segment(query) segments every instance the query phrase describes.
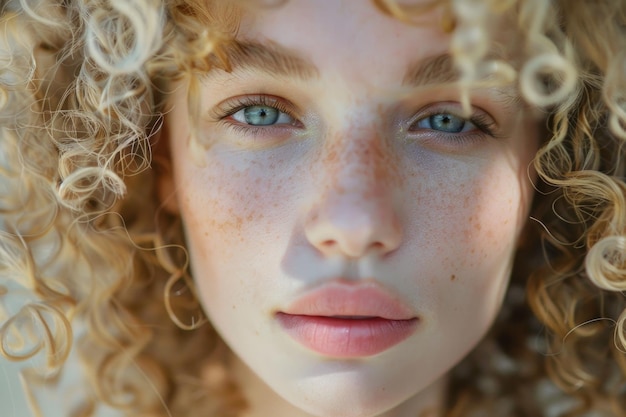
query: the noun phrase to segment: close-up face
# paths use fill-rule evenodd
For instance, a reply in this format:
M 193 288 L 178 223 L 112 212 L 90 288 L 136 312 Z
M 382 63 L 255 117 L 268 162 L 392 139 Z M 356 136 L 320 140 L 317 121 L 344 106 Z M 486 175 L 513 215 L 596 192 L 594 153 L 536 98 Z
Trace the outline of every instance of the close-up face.
M 162 193 L 175 192 L 174 208 L 183 218 L 195 283 L 206 314 L 220 335 L 251 372 L 285 400 L 313 416 L 406 416 L 433 386 L 480 341 L 496 317 L 506 289 L 517 244 L 527 218 L 533 191 L 529 166 L 538 145 L 538 121 L 514 96 L 513 88 L 478 87 L 471 90 L 471 115 L 464 114 L 449 60 L 450 35 L 442 31 L 440 9 L 431 10 L 419 25 L 409 25 L 381 13 L 371 1 L 292 0 L 281 6 L 244 12 L 238 34 L 239 49 L 231 54 L 232 72 L 215 69 L 200 81 L 200 105 L 196 139 L 205 150 L 198 163 L 197 147 L 189 147 L 190 125 L 185 84 L 173 95 L 166 121 L 174 179 L 161 180 Z

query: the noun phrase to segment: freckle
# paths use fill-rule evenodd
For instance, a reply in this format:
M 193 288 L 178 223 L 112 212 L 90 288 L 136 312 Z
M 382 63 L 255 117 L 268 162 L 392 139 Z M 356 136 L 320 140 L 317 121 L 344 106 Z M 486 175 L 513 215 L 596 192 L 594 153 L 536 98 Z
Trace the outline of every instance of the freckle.
M 332 147 L 331 146 L 326 155 L 324 162 L 328 163 L 332 163 L 336 161 L 337 159 L 337 151 L 335 146 Z
M 450 278 L 451 281 L 455 281 L 456 279 L 456 275 L 454 274 L 452 274 Z

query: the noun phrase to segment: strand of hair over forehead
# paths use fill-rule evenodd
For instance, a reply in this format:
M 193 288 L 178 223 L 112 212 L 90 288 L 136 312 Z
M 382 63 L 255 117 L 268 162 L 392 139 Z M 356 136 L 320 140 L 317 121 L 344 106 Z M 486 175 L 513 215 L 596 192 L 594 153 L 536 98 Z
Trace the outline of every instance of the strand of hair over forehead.
M 459 0 L 420 2 L 416 4 L 399 2 L 392 0 L 373 0 L 379 7 L 400 20 L 424 24 L 419 19 L 424 13 L 439 8 L 443 9 L 441 25 L 444 30 L 454 30 L 450 50 L 461 75 L 459 85 L 465 89 L 461 102 L 469 113 L 469 90 L 473 84 L 482 82 L 489 77 L 494 85 L 512 83 L 518 80 L 521 92 L 530 104 L 543 108 L 560 103 L 575 95 L 577 74 L 573 64 L 572 49 L 565 39 L 555 40 L 549 38 L 546 34 L 556 22 L 555 13 L 549 2 L 542 0 Z M 487 60 L 491 37 L 490 29 L 493 18 L 516 10 L 520 10 L 519 27 L 525 29 L 527 53 L 532 50 L 529 61 L 523 66 L 519 74 L 510 63 L 503 60 Z M 545 84 L 545 77 L 548 73 L 556 78 L 557 84 L 547 91 Z

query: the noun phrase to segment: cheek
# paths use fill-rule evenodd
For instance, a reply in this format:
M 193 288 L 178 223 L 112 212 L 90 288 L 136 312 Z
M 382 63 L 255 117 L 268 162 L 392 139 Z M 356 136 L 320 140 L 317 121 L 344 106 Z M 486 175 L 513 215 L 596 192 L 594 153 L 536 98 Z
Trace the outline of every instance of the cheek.
M 475 268 L 484 265 L 483 261 L 509 253 L 514 249 L 518 235 L 526 219 L 530 201 L 530 187 L 525 170 L 520 170 L 522 160 L 512 164 L 505 158 L 498 158 L 465 166 L 452 164 L 438 169 L 431 176 L 432 180 L 419 186 L 423 203 L 416 207 L 419 217 L 426 220 L 422 225 L 424 237 L 432 242 L 436 242 L 435 247 L 440 254 L 450 254 L 442 257 L 460 269 Z
M 284 171 L 279 156 L 274 155 L 264 160 L 260 158 L 249 160 L 240 157 L 232 159 L 224 155 L 208 153 L 206 167 L 197 167 L 192 164 L 179 164 L 178 181 L 178 195 L 194 277 L 207 311 L 215 322 L 229 322 L 235 309 L 242 314 L 253 306 L 264 306 L 268 276 L 276 276 L 275 270 L 279 267 L 279 261 L 289 242 L 290 226 L 287 217 L 294 210 L 293 203 L 289 198 L 294 173 Z
M 241 256 L 251 241 L 257 241 L 256 236 L 263 233 L 263 241 L 270 242 L 277 237 L 271 226 L 277 220 L 278 214 L 284 209 L 280 207 L 280 195 L 284 188 L 284 181 L 273 180 L 270 175 L 259 175 L 257 171 L 248 167 L 240 169 L 215 161 L 209 161 L 211 168 L 189 168 L 182 175 L 184 179 L 178 190 L 182 215 L 185 220 L 188 240 L 192 241 L 190 246 L 201 250 L 206 261 L 216 258 L 225 261 Z M 252 224 L 256 226 L 253 231 L 249 229 Z M 268 174 L 274 170 L 269 169 Z
M 512 250 L 521 222 L 521 197 L 519 187 L 515 177 L 502 170 L 494 170 L 493 176 L 489 173 L 469 180 L 457 188 L 446 202 L 440 202 L 437 209 L 442 215 L 450 220 L 442 231 L 448 238 L 448 248 L 457 248 L 457 252 L 462 249 L 462 256 L 456 256 L 455 266 L 461 270 L 470 270 L 480 267 L 486 267 L 485 263 L 491 260 L 497 262 L 499 258 L 507 258 L 507 254 Z
M 496 313 L 506 289 L 519 234 L 527 218 L 531 190 L 525 168 L 527 160 L 516 160 L 514 165 L 506 158 L 495 158 L 490 160 L 468 165 L 451 163 L 432 169 L 430 179 L 415 185 L 417 204 L 412 208 L 409 239 L 413 242 L 412 249 L 415 253 L 422 254 L 415 265 L 421 271 L 419 279 L 427 279 L 428 296 L 426 302 L 428 310 L 444 312 L 437 320 L 446 320 L 447 314 L 480 314 L 488 323 Z

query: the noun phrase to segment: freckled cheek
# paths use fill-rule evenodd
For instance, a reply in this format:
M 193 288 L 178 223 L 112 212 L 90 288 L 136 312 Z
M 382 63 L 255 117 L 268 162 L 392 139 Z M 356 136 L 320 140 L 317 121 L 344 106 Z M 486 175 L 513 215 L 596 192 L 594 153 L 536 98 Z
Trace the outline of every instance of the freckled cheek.
M 278 177 L 270 175 L 273 170 L 262 167 L 260 169 L 248 168 L 242 170 L 216 162 L 203 168 L 195 168 L 186 173 L 179 187 L 181 210 L 186 225 L 187 239 L 195 250 L 201 250 L 204 257 L 224 260 L 242 256 L 248 251 L 260 252 L 259 243 L 263 242 L 268 243 L 279 238 L 276 223 L 281 224 L 281 214 L 285 214 L 290 177 Z
M 486 273 L 500 269 L 513 253 L 526 209 L 521 194 L 518 178 L 508 170 L 495 170 L 498 172 L 459 176 L 435 181 L 430 191 L 425 192 L 433 198 L 425 199 L 424 204 L 419 210 L 425 210 L 424 216 L 427 220 L 423 224 L 423 230 L 418 230 L 418 237 L 421 233 L 432 245 L 430 250 L 436 252 L 432 255 L 441 261 L 441 270 L 454 281 L 460 281 L 463 276 L 482 271 Z
M 499 246 L 505 249 L 516 241 L 518 231 L 516 226 L 519 222 L 520 206 L 520 199 L 516 192 L 510 189 L 502 189 L 494 188 L 488 192 L 476 192 L 477 201 L 473 211 L 467 216 L 462 238 L 463 244 L 475 249 L 479 255 L 486 257 L 495 248 Z

